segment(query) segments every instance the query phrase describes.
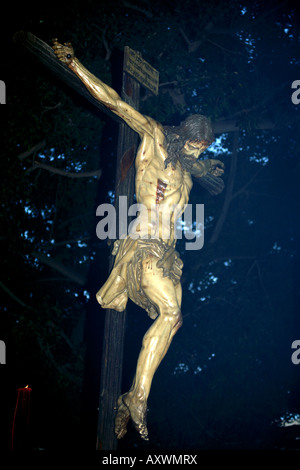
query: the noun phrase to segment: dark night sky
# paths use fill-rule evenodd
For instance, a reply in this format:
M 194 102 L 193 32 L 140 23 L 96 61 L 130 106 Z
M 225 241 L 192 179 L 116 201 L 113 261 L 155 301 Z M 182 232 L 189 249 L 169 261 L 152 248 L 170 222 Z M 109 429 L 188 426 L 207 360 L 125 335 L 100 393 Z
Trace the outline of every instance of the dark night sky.
M 148 446 L 140 442 L 132 429 L 119 445 L 120 451 L 175 449 L 257 449 L 300 448 L 298 426 L 281 428 L 273 422 L 283 417 L 297 417 L 300 412 L 299 391 L 300 366 L 292 363 L 292 342 L 300 339 L 299 306 L 299 268 L 300 262 L 298 116 L 291 124 L 278 130 L 253 133 L 246 128 L 240 132 L 237 173 L 234 183 L 233 195 L 223 229 L 215 247 L 209 241 L 224 206 L 227 192 L 214 200 L 195 184 L 189 202 L 205 204 L 205 241 L 203 250 L 196 253 L 184 251 L 184 240 L 177 244 L 185 266 L 182 280 L 184 324 L 155 377 L 149 401 L 149 431 L 153 438 Z M 26 385 L 27 376 L 33 380 L 32 407 L 35 446 L 52 450 L 72 446 L 72 442 L 92 450 L 98 396 L 101 343 L 99 336 L 103 329 L 103 316 L 99 315 L 93 295 L 106 278 L 109 248 L 94 238 L 95 218 L 90 227 L 96 254 L 89 267 L 88 283 L 82 288 L 66 284 L 65 290 L 79 296 L 85 318 L 85 363 L 79 375 L 84 384 L 78 415 L 72 422 L 72 396 L 62 393 L 51 367 L 48 377 L 42 369 L 45 365 L 45 350 L 38 358 L 29 340 L 35 314 L 19 336 L 15 335 L 8 318 L 22 318 L 23 307 L 2 289 L 3 308 L 0 323 L 0 341 L 9 338 L 6 365 L 0 365 L 0 404 L 2 441 L 7 448 L 17 388 Z M 7 14 L 3 31 L 1 80 L 5 80 L 8 104 L 1 107 L 3 154 L 2 233 L 4 266 L 2 270 L 4 284 L 28 303 L 30 290 L 42 302 L 35 291 L 46 292 L 45 284 L 40 282 L 46 271 L 39 266 L 40 272 L 25 257 L 27 245 L 17 245 L 17 238 L 6 244 L 11 225 L 24 234 L 26 230 L 23 205 L 42 208 L 47 201 L 45 188 L 49 187 L 49 198 L 57 198 L 55 176 L 42 180 L 32 178 L 30 184 L 37 182 L 36 192 L 29 192 L 24 175 L 17 183 L 13 157 L 19 153 L 17 145 L 24 151 L 44 137 L 33 130 L 26 141 L 17 127 L 31 121 L 39 108 L 37 88 L 29 87 L 33 69 L 39 78 L 35 84 L 38 88 L 45 79 L 45 71 L 40 72 L 40 66 L 26 59 L 10 39 L 15 31 L 28 29 L 49 42 L 52 36 L 70 30 L 70 11 L 65 3 L 54 9 L 53 3 L 31 9 L 27 3 Z M 258 120 L 266 109 L 275 121 L 285 123 L 296 108 L 290 101 L 292 80 L 300 79 L 299 64 L 292 69 L 276 51 L 279 39 L 270 37 L 263 48 L 260 41 L 254 42 L 254 56 L 257 47 L 261 56 L 255 65 L 269 77 L 273 74 L 275 83 L 285 91 L 266 101 L 265 108 L 259 108 L 257 90 L 268 92 L 267 82 L 246 76 L 247 64 L 227 90 L 215 98 L 220 110 L 224 97 L 234 104 L 236 113 L 243 107 L 254 109 L 251 120 Z M 110 119 L 94 111 L 57 81 L 50 79 L 50 86 L 71 96 L 70 115 L 73 120 L 78 110 L 90 113 L 80 128 L 77 123 L 68 132 L 81 132 L 84 139 L 94 138 L 94 154 L 102 155 L 101 165 L 104 174 L 92 204 L 107 203 L 114 188 L 114 163 L 117 126 Z M 142 310 L 130 303 L 126 327 L 123 389 L 130 387 L 143 335 L 151 323 Z M 230 176 L 232 137 L 231 132 L 220 135 L 217 153 L 227 166 L 224 179 L 227 189 Z M 164 112 L 175 125 L 181 118 L 180 112 L 171 106 L 171 94 L 163 93 L 166 112 L 154 101 L 142 101 L 142 109 Z M 224 61 L 208 69 L 211 87 L 221 79 L 221 71 L 229 69 L 228 46 L 224 41 Z M 37 251 L 42 234 L 42 217 L 33 229 L 37 237 L 31 249 Z M 13 207 L 13 183 L 21 207 L 20 212 L 11 208 L 12 218 L 8 220 L 9 206 Z M 52 313 L 39 313 L 51 318 L 70 307 L 62 302 L 55 311 L 54 300 Z M 64 332 L 71 332 L 72 317 L 67 316 L 59 324 Z M 64 193 L 65 200 L 85 193 L 81 187 Z M 240 89 L 245 81 L 250 104 L 241 102 Z M 65 286 L 52 284 L 46 295 L 54 297 Z M 63 365 L 66 351 L 56 346 L 55 353 Z M 96 140 L 92 129 L 100 119 L 101 137 Z M 41 287 L 35 290 L 27 282 L 32 275 Z M 188 102 L 193 108 L 197 92 L 196 84 Z M 117 54 L 116 50 L 111 59 L 114 81 Z M 167 57 L 169 67 L 175 67 L 172 49 Z M 19 142 L 14 141 L 6 126 L 15 130 Z M 237 47 L 229 56 L 235 58 L 242 55 Z M 190 34 L 197 40 L 198 32 L 191 24 Z M 299 33 L 296 11 L 293 34 Z M 170 27 L 175 28 L 179 20 L 175 13 Z M 87 39 L 92 33 L 84 23 L 83 29 Z M 179 69 L 177 80 L 188 81 Z M 88 8 L 94 15 L 95 3 L 88 2 Z M 49 118 L 49 135 L 54 124 Z M 24 84 L 24 91 L 16 88 L 19 83 Z M 282 94 L 286 95 L 286 105 L 282 105 Z M 299 56 L 299 49 L 295 48 L 294 58 Z M 56 128 L 58 142 L 63 139 Z M 81 257 L 80 246 L 74 256 Z M 42 303 L 38 303 L 33 308 L 41 309 Z M 83 292 L 89 292 L 88 303 Z M 196 80 L 192 70 L 190 80 Z M 92 62 L 93 54 L 85 59 Z M 141 5 L 149 6 L 146 0 Z

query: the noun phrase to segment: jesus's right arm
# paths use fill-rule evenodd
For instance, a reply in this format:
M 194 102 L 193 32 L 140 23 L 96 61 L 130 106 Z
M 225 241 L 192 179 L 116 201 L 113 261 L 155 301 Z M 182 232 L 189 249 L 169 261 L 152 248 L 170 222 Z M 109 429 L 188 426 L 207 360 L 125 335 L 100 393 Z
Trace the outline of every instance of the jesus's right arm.
M 126 122 L 133 130 L 139 134 L 141 138 L 146 134 L 153 137 L 154 127 L 157 127 L 157 123 L 151 118 L 143 115 L 124 101 L 121 98 L 115 90 L 104 83 L 85 68 L 75 56 L 73 48 L 70 43 L 60 44 L 57 39 L 53 39 L 53 50 L 60 61 L 64 63 L 76 74 L 92 95 L 94 98 Z

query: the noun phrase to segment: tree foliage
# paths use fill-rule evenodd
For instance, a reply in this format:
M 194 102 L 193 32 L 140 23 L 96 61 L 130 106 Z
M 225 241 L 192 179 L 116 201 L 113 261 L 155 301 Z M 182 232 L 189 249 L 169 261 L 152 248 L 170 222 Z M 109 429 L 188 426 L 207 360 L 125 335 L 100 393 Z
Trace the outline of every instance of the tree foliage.
M 224 194 L 214 199 L 195 184 L 190 203 L 205 203 L 205 245 L 200 252 L 184 252 L 184 239 L 178 244 L 185 266 L 183 281 L 183 309 L 184 323 L 155 379 L 149 403 L 149 428 L 153 430 L 152 446 L 168 448 L 255 448 L 277 446 L 268 436 L 271 423 L 291 406 L 292 370 L 290 349 L 295 325 L 295 290 L 298 222 L 296 216 L 299 209 L 299 109 L 291 101 L 291 83 L 299 78 L 299 9 L 291 2 L 205 1 L 117 0 L 110 2 L 87 0 L 83 7 L 80 2 L 64 3 L 57 8 L 53 4 L 28 7 L 11 18 L 3 62 L 3 78 L 8 88 L 2 147 L 1 221 L 3 226 L 1 240 L 2 262 L 0 339 L 6 342 L 13 367 L 11 389 L 27 381 L 38 389 L 37 408 L 46 400 L 51 405 L 35 425 L 43 431 L 35 437 L 35 446 L 59 446 L 59 436 L 79 424 L 81 395 L 85 368 L 90 366 L 96 376 L 99 372 L 95 365 L 87 365 L 89 336 L 83 320 L 92 321 L 101 311 L 90 313 L 90 303 L 107 272 L 107 246 L 95 237 L 97 203 L 110 202 L 114 189 L 114 165 L 116 130 L 105 116 L 51 76 L 49 72 L 13 45 L 12 36 L 18 30 L 28 30 L 50 44 L 52 36 L 73 43 L 77 57 L 96 75 L 108 84 L 114 84 L 116 59 L 126 45 L 140 52 L 160 73 L 160 94 L 156 97 L 144 90 L 141 96 L 141 111 L 165 124 L 177 124 L 189 114 L 204 113 L 214 122 L 218 144 L 206 152 L 206 157 L 217 153 L 226 165 Z M 131 380 L 142 336 L 148 324 L 141 311 L 131 305 L 129 313 L 124 383 Z M 120 446 L 137 445 L 135 433 L 129 433 Z M 54 422 L 63 410 L 62 428 L 54 435 Z M 83 175 L 101 169 L 101 177 Z M 138 343 L 133 351 L 129 347 L 130 343 Z

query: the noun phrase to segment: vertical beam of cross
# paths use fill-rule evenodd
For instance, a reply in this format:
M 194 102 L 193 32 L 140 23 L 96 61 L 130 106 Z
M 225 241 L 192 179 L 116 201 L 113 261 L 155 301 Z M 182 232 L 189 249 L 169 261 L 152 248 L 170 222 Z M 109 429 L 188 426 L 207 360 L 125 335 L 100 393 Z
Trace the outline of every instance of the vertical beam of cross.
M 114 430 L 114 423 L 116 412 L 117 400 L 121 392 L 123 356 L 126 315 L 126 310 L 122 312 L 117 312 L 111 309 L 107 309 L 105 315 L 105 320 L 103 338 L 103 346 L 100 383 L 98 424 L 96 450 L 115 450 L 117 447 L 117 440 Z M 134 173 L 134 159 L 136 152 L 138 141 L 138 135 L 128 127 L 125 123 L 120 123 L 119 130 L 117 156 L 115 197 L 115 205 L 117 217 L 117 235 L 119 232 L 118 222 L 119 200 L 119 196 L 127 196 L 127 204 L 131 205 L 133 202 L 135 171 Z M 138 110 L 139 106 L 140 86 L 138 82 L 126 73 L 123 68 L 122 92 L 120 97 L 126 102 Z M 110 270 L 112 268 L 113 260 L 111 255 L 110 266 Z

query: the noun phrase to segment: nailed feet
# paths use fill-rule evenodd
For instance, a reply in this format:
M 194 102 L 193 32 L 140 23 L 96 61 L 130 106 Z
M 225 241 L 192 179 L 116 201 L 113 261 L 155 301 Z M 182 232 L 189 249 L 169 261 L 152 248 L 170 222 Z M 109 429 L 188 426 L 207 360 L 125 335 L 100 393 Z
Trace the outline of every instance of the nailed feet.
M 129 392 L 125 394 L 120 396 L 118 400 L 118 410 L 117 415 L 115 421 L 115 432 L 118 439 L 123 438 L 127 431 L 127 425 L 130 418 L 131 418 L 136 429 L 140 435 L 142 439 L 148 441 L 148 433 L 146 421 L 147 409 L 147 404 L 145 400 L 136 399 L 134 395 Z

